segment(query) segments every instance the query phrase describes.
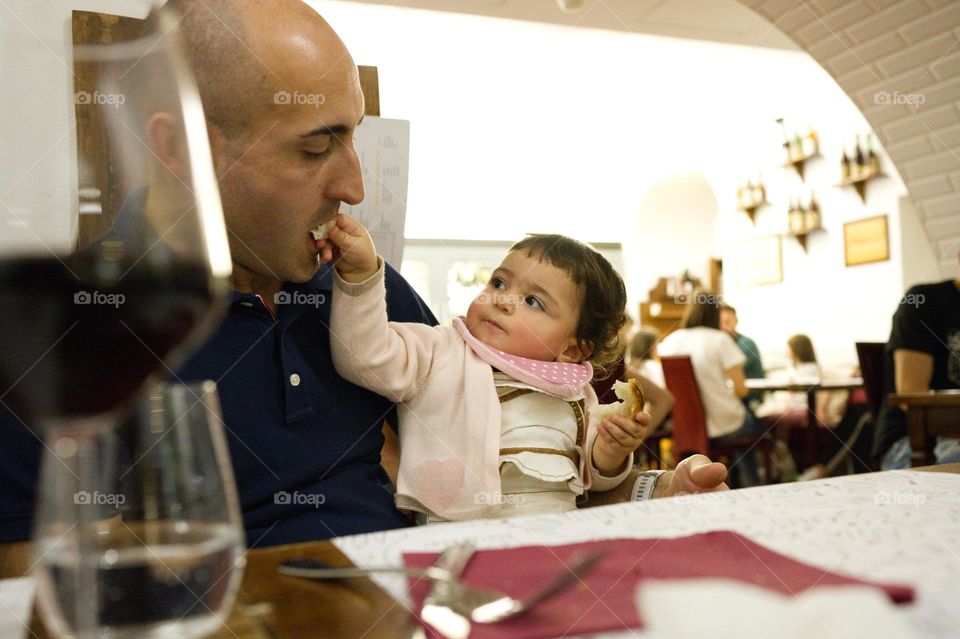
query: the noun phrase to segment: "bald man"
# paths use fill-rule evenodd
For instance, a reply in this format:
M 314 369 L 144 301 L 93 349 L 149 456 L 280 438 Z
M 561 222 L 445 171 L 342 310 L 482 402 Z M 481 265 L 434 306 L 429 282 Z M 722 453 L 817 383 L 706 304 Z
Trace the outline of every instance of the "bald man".
M 298 0 L 173 0 L 167 5 L 181 14 L 179 25 L 202 97 L 234 263 L 233 296 L 222 326 L 175 375 L 180 381 L 217 380 L 249 546 L 297 542 L 399 527 L 409 523 L 393 506 L 393 488 L 380 463 L 383 421 L 394 411 L 389 401 L 343 380 L 335 373 L 330 357 L 328 322 L 332 274 L 330 248 L 312 238 L 309 231 L 335 216 L 342 202 L 357 204 L 365 195 L 353 137 L 365 110 L 356 66 L 340 38 L 316 12 Z M 39 444 L 28 436 L 18 444 L 0 447 L 0 484 L 7 490 L 0 506 L 0 541 L 28 538 Z M 654 496 L 724 488 L 726 468 L 699 456 L 656 481 Z M 392 320 L 436 324 L 436 320 L 409 285 L 388 264 L 386 272 L 388 314 Z M 118 220 L 137 213 L 140 204 L 132 200 L 118 213 Z
M 356 65 L 339 37 L 313 9 L 298 0 L 175 0 L 167 5 L 181 14 L 181 31 L 203 100 L 234 265 L 234 301 L 222 328 L 178 373 L 183 379 L 217 379 L 250 546 L 285 543 L 400 527 L 408 523 L 393 506 L 392 487 L 380 463 L 381 425 L 394 407 L 388 401 L 337 376 L 330 361 L 328 324 L 332 269 L 319 263 L 320 246 L 309 232 L 336 215 L 342 203 L 358 204 L 365 195 L 354 135 L 365 111 Z M 396 270 L 388 269 L 389 313 L 392 320 L 436 324 L 435 318 Z

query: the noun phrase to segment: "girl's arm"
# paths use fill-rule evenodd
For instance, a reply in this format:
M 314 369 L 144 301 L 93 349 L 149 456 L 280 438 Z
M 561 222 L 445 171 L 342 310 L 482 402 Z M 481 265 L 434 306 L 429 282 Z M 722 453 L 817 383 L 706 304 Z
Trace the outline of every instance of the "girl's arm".
M 391 323 L 387 320 L 384 281 L 384 263 L 378 256 L 368 233 L 357 221 L 341 213 L 330 233 L 330 241 L 334 247 L 332 257 L 337 260 L 331 309 L 330 342 L 333 363 L 338 373 L 345 379 L 379 394 L 395 402 L 405 401 L 416 395 L 430 373 L 442 337 L 439 329 L 421 324 Z

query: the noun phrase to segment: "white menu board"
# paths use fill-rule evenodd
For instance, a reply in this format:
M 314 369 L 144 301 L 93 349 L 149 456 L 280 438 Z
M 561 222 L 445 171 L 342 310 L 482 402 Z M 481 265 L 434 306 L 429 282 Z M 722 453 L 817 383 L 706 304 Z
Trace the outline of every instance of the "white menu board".
M 410 121 L 367 116 L 355 133 L 355 142 L 362 168 L 365 191 L 365 199 L 358 205 L 341 205 L 341 211 L 358 218 L 368 229 L 380 254 L 386 261 L 399 270 L 403 255 L 409 160 Z

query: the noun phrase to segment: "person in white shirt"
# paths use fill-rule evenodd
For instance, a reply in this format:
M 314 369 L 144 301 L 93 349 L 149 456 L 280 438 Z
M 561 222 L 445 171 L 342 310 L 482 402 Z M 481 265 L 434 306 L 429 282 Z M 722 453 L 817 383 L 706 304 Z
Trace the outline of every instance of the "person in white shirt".
M 681 328 L 667 336 L 659 345 L 659 353 L 663 356 L 690 356 L 704 408 L 707 424 L 707 435 L 713 442 L 763 434 L 764 427 L 742 400 L 749 394 L 743 368 L 746 358 L 731 337 L 720 329 L 720 306 L 717 296 L 704 292 L 695 293 L 681 323 Z M 753 453 L 744 455 L 730 467 L 737 469 L 741 487 L 760 484 L 757 459 Z

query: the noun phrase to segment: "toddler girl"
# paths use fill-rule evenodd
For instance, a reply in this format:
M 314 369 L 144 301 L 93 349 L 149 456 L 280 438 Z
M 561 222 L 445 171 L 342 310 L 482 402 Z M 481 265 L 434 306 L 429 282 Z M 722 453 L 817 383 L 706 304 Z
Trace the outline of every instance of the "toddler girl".
M 382 263 L 367 232 L 355 219 L 340 213 L 328 241 L 339 250 L 332 304 L 331 349 L 336 370 L 344 378 L 399 403 L 400 459 L 396 503 L 403 510 L 414 511 L 421 522 L 480 518 L 571 510 L 586 489 L 608 490 L 622 483 L 632 466 L 632 454 L 647 432 L 634 415 L 597 418 L 597 398 L 590 385 L 594 367 L 602 370 L 619 358 L 618 330 L 624 322 L 625 290 L 621 278 L 601 255 L 586 245 L 559 235 L 532 235 L 513 245 L 481 294 L 471 304 L 466 316 L 456 319 L 450 328 L 386 321 Z

